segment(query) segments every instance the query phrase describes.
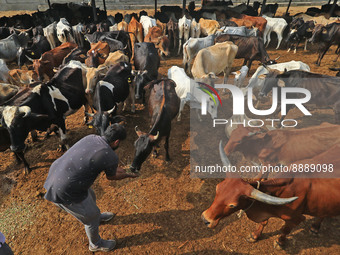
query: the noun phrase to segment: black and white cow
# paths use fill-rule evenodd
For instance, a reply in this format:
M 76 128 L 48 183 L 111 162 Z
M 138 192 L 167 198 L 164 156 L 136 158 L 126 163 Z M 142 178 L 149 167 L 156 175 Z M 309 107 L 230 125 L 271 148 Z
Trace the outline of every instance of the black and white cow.
M 102 135 L 105 130 L 110 123 L 111 118 L 115 115 L 117 108 L 117 104 L 125 101 L 128 97 L 130 92 L 131 70 L 131 65 L 126 62 L 119 62 L 111 67 L 107 72 L 103 79 L 97 83 L 93 100 L 93 106 L 97 113 L 93 115 L 90 115 L 94 117 L 92 124 L 96 129 L 98 133 Z
M 85 94 L 82 82 L 82 71 L 78 68 L 74 69 L 70 68 L 63 68 L 47 83 L 39 85 L 33 88 L 32 92 L 26 100 L 18 106 L 0 106 L 1 125 L 6 128 L 10 136 L 11 143 L 10 147 L 12 151 L 23 156 L 23 152 L 25 148 L 25 140 L 29 132 L 33 130 L 46 131 L 54 123 L 59 129 L 62 147 L 63 149 L 68 148 L 66 137 L 65 117 L 77 111 L 77 110 L 86 103 Z M 25 164 L 25 173 L 30 172 L 29 166 Z

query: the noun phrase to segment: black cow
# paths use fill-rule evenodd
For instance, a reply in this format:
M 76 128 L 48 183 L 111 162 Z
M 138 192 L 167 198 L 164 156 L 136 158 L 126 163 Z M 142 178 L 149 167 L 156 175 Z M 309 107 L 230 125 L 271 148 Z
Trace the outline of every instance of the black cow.
M 3 39 L 7 38 L 8 37 L 13 33 L 15 33 L 15 32 L 13 28 L 5 27 L 0 27 L 0 40 Z
M 327 52 L 331 45 L 336 45 L 340 46 L 340 23 L 332 23 L 325 26 L 321 25 L 316 25 L 313 31 L 313 35 L 309 41 L 313 43 L 318 43 L 319 47 L 319 55 L 317 60 L 315 64 L 319 66 L 320 66 L 321 61 L 325 54 Z M 335 63 L 339 57 L 339 53 L 338 55 L 334 61 Z
M 269 16 L 274 17 L 278 8 L 278 4 L 276 3 L 274 4 L 269 4 L 264 6 L 262 11 L 262 14 Z
M 135 128 L 138 138 L 135 143 L 135 156 L 132 164 L 130 167 L 131 171 L 135 172 L 140 170 L 142 164 L 150 154 L 154 146 L 157 146 L 163 136 L 166 138 L 164 147 L 166 151 L 166 161 L 170 161 L 169 151 L 169 140 L 171 129 L 171 122 L 178 113 L 179 110 L 180 100 L 176 93 L 175 89 L 176 85 L 174 81 L 169 79 L 163 79 L 149 83 L 146 88 L 151 90 L 149 100 L 149 115 L 151 118 L 151 125 L 152 127 L 148 133 L 144 133 Z
M 295 44 L 294 51 L 295 54 L 297 49 L 297 48 L 301 40 L 305 39 L 305 45 L 304 49 L 306 52 L 307 48 L 307 44 L 308 40 L 312 37 L 312 32 L 315 26 L 313 21 L 310 21 L 304 22 L 302 18 L 300 19 L 301 18 L 294 20 L 293 19 L 294 23 L 292 21 L 291 27 L 293 27 L 290 31 L 286 40 L 286 42 L 288 46 L 288 53 Z
M 112 66 L 101 81 L 100 80 L 96 86 L 93 101 L 93 106 L 97 113 L 89 116 L 95 117 L 91 123 L 96 129 L 98 133 L 102 135 L 106 129 L 110 122 L 112 122 L 112 116 L 116 114 L 117 104 L 125 101 L 129 95 L 130 90 L 131 72 L 131 65 L 125 62 L 121 62 Z
M 109 32 L 109 27 L 114 25 L 108 20 L 105 20 L 97 24 L 97 32 Z
M 20 47 L 17 53 L 18 62 L 18 66 L 20 67 L 30 59 L 39 59 L 43 53 L 47 52 L 47 51 L 51 50 L 51 47 L 46 37 L 42 35 L 37 35 L 37 36 L 33 38 L 33 42 L 31 46 L 30 47 L 26 47 L 24 48 Z
M 82 72 L 79 68 L 74 69 L 66 67 L 62 69 L 47 83 L 36 86 L 28 98 L 18 106 L 0 106 L 1 125 L 6 128 L 10 135 L 11 143 L 10 147 L 13 152 L 23 154 L 25 146 L 25 139 L 30 131 L 35 130 L 45 131 L 53 124 L 59 127 L 59 130 L 63 149 L 68 147 L 66 141 L 65 117 L 75 112 L 86 103 L 85 94 L 82 82 Z M 31 172 L 25 164 L 25 173 Z
M 215 38 L 215 43 L 219 43 L 227 41 L 231 41 L 238 46 L 238 50 L 235 58 L 237 59 L 244 58 L 244 62 L 243 65 L 247 65 L 250 71 L 252 61 L 257 60 L 264 64 L 275 64 L 276 62 L 275 60 L 271 60 L 264 46 L 263 38 L 259 37 L 248 37 L 233 35 L 222 34 Z
M 121 14 L 123 13 L 117 12 L 114 17 L 115 18 L 115 22 L 118 24 L 119 23 L 123 20 L 123 15 Z
M 272 89 L 274 87 L 280 88 L 281 87 L 293 87 L 304 88 L 310 91 L 311 95 L 311 99 L 309 100 L 308 104 L 315 104 L 319 107 L 332 107 L 335 113 L 335 119 L 338 124 L 340 121 L 340 78 L 331 76 L 314 73 L 298 70 L 293 70 L 281 72 L 274 70 L 268 69 L 269 71 L 264 82 L 264 84 L 259 94 L 260 97 L 266 96 Z M 295 98 L 304 97 L 304 95 L 300 93 L 289 93 L 289 98 Z M 286 112 L 288 115 L 288 111 L 294 107 L 294 105 L 290 104 L 286 106 Z M 281 120 L 286 116 L 282 115 Z
M 160 58 L 154 44 L 152 43 L 142 42 L 144 43 L 136 43 L 134 49 L 135 50 L 134 54 L 134 62 L 135 70 L 134 74 L 135 76 L 134 80 L 135 86 L 135 98 L 138 99 L 142 98 L 144 104 L 145 100 L 144 94 L 145 96 L 144 86 L 149 82 L 157 79 L 158 75 L 158 69 L 160 65 Z

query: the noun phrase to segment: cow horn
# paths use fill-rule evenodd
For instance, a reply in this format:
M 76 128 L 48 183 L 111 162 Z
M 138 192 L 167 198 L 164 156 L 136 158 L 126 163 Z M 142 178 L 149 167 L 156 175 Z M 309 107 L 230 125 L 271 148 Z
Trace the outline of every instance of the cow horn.
M 92 113 L 85 112 L 85 115 L 91 117 L 93 117 L 95 115 Z
M 0 114 L 2 114 L 2 113 L 5 108 L 4 106 L 0 106 Z
M 135 132 L 136 132 L 140 131 L 138 127 L 139 126 L 135 126 Z
M 25 54 L 26 58 L 32 62 L 35 60 L 29 57 Z
M 157 140 L 159 136 L 159 132 L 158 130 L 156 136 L 151 135 L 149 136 L 153 139 L 151 140 Z
M 23 117 L 25 117 L 29 116 L 31 112 L 31 108 L 27 106 L 22 106 L 18 108 L 20 114 L 21 113 L 25 113 Z
M 281 198 L 269 195 L 260 191 L 256 189 L 253 189 L 249 197 L 261 202 L 268 204 L 275 205 L 282 205 L 290 203 L 299 198 L 297 197 L 285 198 Z
M 220 140 L 219 147 L 219 149 L 221 160 L 224 166 L 229 167 L 227 166 L 231 166 L 231 164 L 227 156 L 224 151 L 222 144 L 222 140 Z
M 276 58 L 275 57 L 275 61 L 279 59 L 281 56 L 280 56 Z
M 109 114 L 110 114 L 115 110 L 116 106 L 113 107 L 113 108 L 106 112 Z

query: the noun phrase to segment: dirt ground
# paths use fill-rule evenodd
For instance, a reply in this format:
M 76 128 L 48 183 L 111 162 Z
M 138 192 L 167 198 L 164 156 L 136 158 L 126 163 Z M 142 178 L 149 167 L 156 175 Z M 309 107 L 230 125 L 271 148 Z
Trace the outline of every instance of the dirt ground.
M 107 239 L 117 238 L 118 244 L 114 254 L 288 254 L 340 254 L 340 217 L 325 220 L 318 235 L 311 234 L 308 229 L 313 221 L 311 217 L 294 229 L 289 237 L 287 247 L 282 251 L 273 250 L 273 243 L 284 221 L 272 218 L 264 231 L 263 237 L 255 244 L 248 243 L 245 238 L 257 226 L 243 215 L 239 220 L 235 214 L 221 222 L 214 230 L 206 228 L 200 217 L 201 213 L 209 207 L 215 195 L 215 187 L 222 179 L 194 179 L 190 177 L 190 109 L 186 106 L 183 113 L 181 122 L 173 121 L 170 142 L 170 154 L 172 161 L 166 165 L 164 161 L 164 151 L 162 147 L 160 157 L 156 159 L 151 157 L 143 164 L 140 178 L 118 181 L 109 181 L 101 174 L 93 186 L 97 197 L 97 204 L 101 210 L 114 212 L 118 215 L 109 223 L 100 227 L 101 237 Z M 9 150 L 0 154 L 0 231 L 4 233 L 15 254 L 34 254 L 38 255 L 55 254 L 59 255 L 74 254 L 89 254 L 88 243 L 83 226 L 68 214 L 59 209 L 51 203 L 43 199 L 45 191 L 43 187 L 51 163 L 63 154 L 57 150 L 59 140 L 55 135 L 44 141 L 41 133 L 38 141 L 34 143 L 28 141 L 28 149 L 25 155 L 33 170 L 27 177 L 23 173 L 23 166 L 16 163 L 14 156 Z M 129 165 L 132 161 L 134 150 L 133 144 L 137 137 L 133 127 L 137 125 L 144 131 L 149 130 L 149 118 L 146 108 L 133 113 L 124 112 L 128 122 L 127 129 L 128 136 L 117 151 L 122 166 Z M 279 62 L 299 60 L 309 64 L 313 72 L 334 75 L 327 67 L 336 66 L 333 62 L 335 48 L 331 49 L 324 58 L 320 68 L 313 65 L 318 55 L 311 51 L 303 52 L 302 45 L 296 54 L 286 52 L 284 46 L 279 50 L 268 49 L 271 58 L 281 57 Z M 66 120 L 71 145 L 94 131 L 83 125 L 83 108 Z M 165 76 L 169 67 L 175 65 L 181 66 L 182 59 L 177 56 L 161 61 L 160 73 Z M 319 115 L 322 120 L 334 123 L 333 116 L 327 111 L 319 111 Z M 238 70 L 243 62 L 237 59 L 232 68 Z M 259 63 L 254 61 L 251 74 L 255 71 Z M 306 9 L 293 7 L 291 13 Z

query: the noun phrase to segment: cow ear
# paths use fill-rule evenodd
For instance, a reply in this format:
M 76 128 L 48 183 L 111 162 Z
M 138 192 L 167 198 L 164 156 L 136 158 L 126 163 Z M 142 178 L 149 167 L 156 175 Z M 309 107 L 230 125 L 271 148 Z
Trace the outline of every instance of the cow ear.
M 262 74 L 258 76 L 258 79 L 263 80 L 266 78 L 267 74 Z
M 285 87 L 285 82 L 283 80 L 279 79 L 278 82 L 278 86 L 282 88 L 283 87 Z

